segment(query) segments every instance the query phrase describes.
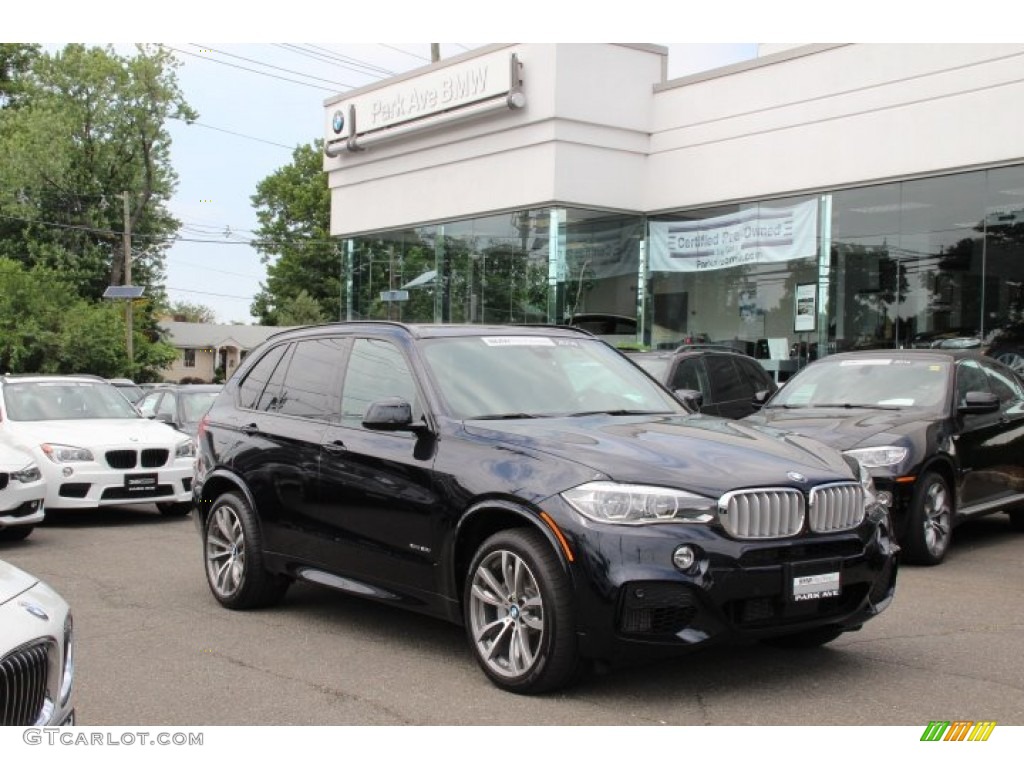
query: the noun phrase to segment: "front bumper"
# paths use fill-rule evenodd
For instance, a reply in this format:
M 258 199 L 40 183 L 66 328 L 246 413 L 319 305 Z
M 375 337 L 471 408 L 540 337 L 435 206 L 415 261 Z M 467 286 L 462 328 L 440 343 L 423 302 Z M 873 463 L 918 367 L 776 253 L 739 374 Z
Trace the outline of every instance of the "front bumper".
M 598 524 L 575 517 L 574 526 L 564 516 L 571 548 L 580 555 L 573 569 L 578 610 L 577 621 L 582 653 L 589 657 L 616 660 L 640 654 L 686 651 L 722 643 L 763 639 L 824 627 L 854 630 L 889 606 L 893 598 L 899 557 L 883 507 L 879 507 L 857 529 L 842 533 L 802 534 L 793 538 L 765 540 L 734 540 L 714 526 L 667 524 L 630 527 Z M 686 543 L 698 553 L 695 564 L 684 573 L 673 565 L 673 552 Z M 826 588 L 819 593 L 803 591 L 806 579 L 824 581 Z
M 79 465 L 61 465 L 48 468 L 46 503 L 47 509 L 85 509 L 113 506 L 170 502 L 192 502 L 193 457 L 175 458 L 165 466 L 154 468 L 111 469 L 92 462 Z M 69 477 L 62 474 L 63 466 L 70 466 L 74 471 Z
M 46 489 L 45 482 L 41 479 L 35 482 L 25 483 L 11 480 L 4 489 L 2 495 L 4 506 L 0 508 L 0 529 L 16 526 L 27 525 L 35 525 L 41 522 L 45 517 L 44 500 Z

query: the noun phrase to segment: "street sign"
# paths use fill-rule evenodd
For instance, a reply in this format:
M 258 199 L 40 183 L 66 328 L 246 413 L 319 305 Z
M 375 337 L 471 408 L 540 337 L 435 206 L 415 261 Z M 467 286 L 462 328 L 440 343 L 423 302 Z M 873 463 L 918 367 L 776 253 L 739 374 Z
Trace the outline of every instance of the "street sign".
M 383 301 L 393 302 L 400 301 L 407 301 L 409 297 L 409 292 L 406 290 L 390 290 L 388 291 L 384 291 L 380 293 L 380 300 Z

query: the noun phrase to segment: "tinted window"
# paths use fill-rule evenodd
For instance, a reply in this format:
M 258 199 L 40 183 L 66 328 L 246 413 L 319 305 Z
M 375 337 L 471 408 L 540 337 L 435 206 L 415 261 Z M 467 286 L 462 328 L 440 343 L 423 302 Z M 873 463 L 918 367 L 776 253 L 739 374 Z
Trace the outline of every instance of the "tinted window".
M 282 401 L 281 396 L 282 387 L 292 353 L 295 345 L 290 345 L 284 354 L 282 359 L 271 375 L 256 405 L 257 410 L 264 411 L 276 412 L 280 409 Z
M 417 392 L 413 376 L 400 350 L 390 342 L 373 339 L 356 339 L 349 358 L 342 390 L 342 418 L 348 426 L 357 426 L 371 403 L 389 397 L 398 397 L 412 405 L 414 416 L 418 410 Z
M 683 389 L 701 392 L 704 397 L 704 404 L 711 403 L 711 397 L 705 382 L 700 358 L 687 358 L 680 360 L 673 374 L 670 389 Z
M 1017 401 L 1024 399 L 1024 394 L 1019 383 L 1010 372 L 1002 370 L 994 366 L 984 365 L 984 369 L 988 375 L 991 390 L 995 392 L 1004 406 Z
M 332 389 L 336 370 L 340 363 L 344 341 L 326 338 L 306 340 L 298 342 L 291 357 L 277 409 L 279 413 L 310 418 L 328 418 L 331 413 Z
M 710 355 L 705 358 L 705 363 L 715 396 L 717 402 L 751 399 L 753 394 L 753 388 L 751 384 L 742 374 L 731 358 L 727 356 Z
M 254 366 L 246 376 L 239 388 L 239 404 L 241 408 L 252 409 L 256 408 L 258 401 L 264 390 L 268 381 L 281 360 L 287 345 L 282 344 L 269 350 Z
M 760 364 L 753 360 L 739 358 L 734 361 L 740 368 L 742 373 L 751 383 L 755 391 L 772 389 L 772 383 L 765 370 Z
M 990 392 L 987 377 L 979 364 L 973 361 L 964 361 L 957 366 L 957 405 L 964 405 L 967 392 Z

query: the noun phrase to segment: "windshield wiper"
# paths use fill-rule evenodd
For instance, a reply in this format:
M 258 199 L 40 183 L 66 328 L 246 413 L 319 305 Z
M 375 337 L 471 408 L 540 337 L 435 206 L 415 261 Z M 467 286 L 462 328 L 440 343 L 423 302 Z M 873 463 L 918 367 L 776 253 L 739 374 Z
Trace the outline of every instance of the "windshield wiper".
M 886 410 L 901 410 L 901 406 L 889 405 L 840 403 L 813 403 L 809 407 L 820 408 L 832 408 L 855 409 L 869 409 L 873 410 L 877 409 Z
M 520 413 L 512 412 L 510 413 L 486 414 L 470 417 L 465 420 L 500 420 L 529 419 L 542 418 L 545 416 L 522 412 Z
M 641 415 L 670 414 L 670 411 L 635 410 L 627 409 L 605 409 L 601 410 L 596 410 L 577 412 L 566 414 L 570 417 L 580 417 L 592 415 L 610 415 L 614 416 Z

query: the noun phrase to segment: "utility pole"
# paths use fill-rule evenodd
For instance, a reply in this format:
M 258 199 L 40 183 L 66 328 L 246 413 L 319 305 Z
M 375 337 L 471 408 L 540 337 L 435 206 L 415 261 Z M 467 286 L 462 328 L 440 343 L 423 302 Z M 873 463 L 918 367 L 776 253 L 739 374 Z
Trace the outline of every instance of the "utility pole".
M 440 52 L 440 43 L 430 43 L 431 51 L 431 62 L 434 63 L 439 62 L 441 57 Z
M 132 282 L 131 267 L 131 228 L 129 194 L 126 190 L 122 195 L 123 199 L 124 219 L 123 247 L 124 259 L 124 286 L 131 286 Z M 133 338 L 133 301 L 129 295 L 126 304 L 126 347 L 129 364 L 133 369 L 134 365 Z

